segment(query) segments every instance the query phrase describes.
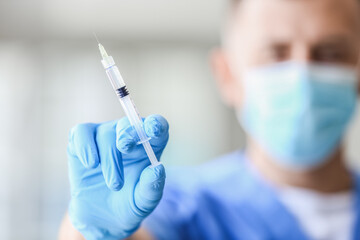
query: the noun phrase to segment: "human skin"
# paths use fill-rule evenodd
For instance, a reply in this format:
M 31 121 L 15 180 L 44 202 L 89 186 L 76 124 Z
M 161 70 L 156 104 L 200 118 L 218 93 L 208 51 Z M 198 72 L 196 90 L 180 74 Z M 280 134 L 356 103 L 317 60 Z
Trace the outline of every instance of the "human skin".
M 343 64 L 359 68 L 358 63 L 360 52 L 360 3 L 355 0 L 266 0 L 255 0 L 247 1 L 246 0 L 232 9 L 224 36 L 224 43 L 222 47 L 214 50 L 211 59 L 212 65 L 219 89 L 226 104 L 234 108 L 241 108 L 243 101 L 242 75 L 248 70 L 265 65 L 290 60 L 301 62 L 318 62 Z M 252 161 L 255 168 L 271 183 L 278 186 L 297 186 L 325 193 L 334 193 L 349 190 L 352 186 L 352 181 L 350 173 L 345 165 L 342 145 L 338 146 L 337 151 L 327 159 L 326 164 L 318 168 L 305 171 L 295 171 L 276 164 L 273 158 L 254 140 L 248 135 L 246 151 Z M 84 239 L 78 231 L 74 229 L 66 215 L 61 226 L 59 236 L 59 240 L 79 240 Z M 151 235 L 143 229 L 139 229 L 130 239 L 148 240 L 152 239 Z

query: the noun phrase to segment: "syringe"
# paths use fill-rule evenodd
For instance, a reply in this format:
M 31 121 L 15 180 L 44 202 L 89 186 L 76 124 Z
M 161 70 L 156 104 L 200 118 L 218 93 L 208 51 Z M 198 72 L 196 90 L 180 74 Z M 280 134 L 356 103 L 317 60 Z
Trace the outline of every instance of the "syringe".
M 153 167 L 161 164 L 157 159 L 151 146 L 149 142 L 150 138 L 146 134 L 143 127 L 143 123 L 135 106 L 131 98 L 127 89 L 124 81 L 112 57 L 108 55 L 106 51 L 103 46 L 99 43 L 98 45 L 102 58 L 101 62 L 105 69 L 108 77 L 119 99 L 127 117 L 128 117 L 130 123 L 136 131 L 138 136 L 140 140 L 137 144 L 142 144 Z

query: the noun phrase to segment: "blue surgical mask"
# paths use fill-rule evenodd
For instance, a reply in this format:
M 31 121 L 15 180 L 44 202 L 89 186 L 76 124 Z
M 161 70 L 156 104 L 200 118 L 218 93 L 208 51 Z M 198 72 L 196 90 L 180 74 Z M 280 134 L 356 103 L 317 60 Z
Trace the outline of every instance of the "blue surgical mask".
M 255 140 L 277 161 L 281 164 L 296 169 L 307 169 L 319 166 L 325 162 L 329 155 L 333 153 L 339 145 L 346 128 L 354 112 L 357 97 L 356 90 L 357 75 L 355 69 L 336 65 L 310 64 L 304 64 L 293 62 L 286 62 L 273 65 L 248 72 L 244 78 L 244 105 L 238 112 L 238 117 L 245 131 Z

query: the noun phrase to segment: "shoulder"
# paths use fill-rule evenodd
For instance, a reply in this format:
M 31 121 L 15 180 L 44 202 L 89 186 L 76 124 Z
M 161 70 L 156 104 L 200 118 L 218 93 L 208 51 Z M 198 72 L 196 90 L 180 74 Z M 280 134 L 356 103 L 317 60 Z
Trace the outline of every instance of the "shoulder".
M 233 180 L 240 177 L 242 172 L 246 170 L 245 163 L 245 158 L 243 152 L 239 150 L 223 155 L 203 164 L 198 166 L 188 167 L 176 167 L 168 169 L 168 188 L 173 186 L 185 188 L 188 191 L 197 190 L 204 187 L 209 184 L 213 185 L 214 183 L 221 184 L 225 184 L 228 180 Z
M 202 183 L 211 183 L 216 182 L 221 183 L 230 179 L 236 178 L 240 176 L 240 172 L 246 170 L 246 160 L 242 151 L 236 151 L 223 155 L 211 161 L 201 165 L 196 168 L 196 170 L 201 178 Z
M 242 186 L 249 181 L 248 177 L 245 157 L 242 151 L 235 151 L 219 157 L 204 164 L 194 167 L 182 167 L 170 168 L 169 170 L 164 192 L 164 202 L 171 202 L 172 207 L 176 206 L 176 207 L 185 211 L 190 214 L 199 209 L 199 205 L 202 204 L 210 198 L 222 201 L 233 200 L 238 201 L 241 196 Z M 237 197 L 234 196 L 235 193 Z

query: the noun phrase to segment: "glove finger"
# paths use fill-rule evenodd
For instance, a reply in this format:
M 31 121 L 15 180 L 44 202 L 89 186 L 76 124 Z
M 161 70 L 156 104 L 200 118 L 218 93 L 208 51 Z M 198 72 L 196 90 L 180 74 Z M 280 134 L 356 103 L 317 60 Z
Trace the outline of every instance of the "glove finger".
M 129 121 L 127 117 L 124 117 L 118 121 L 116 128 L 116 139 L 117 147 L 120 152 L 124 154 L 128 154 L 133 151 L 133 149 L 137 147 L 137 144 L 139 140 L 138 136 L 134 128 L 131 126 Z
M 95 137 L 97 124 L 88 123 L 86 124 L 80 124 L 72 128 L 70 132 L 69 137 L 68 154 L 77 157 L 85 168 L 96 168 L 99 163 L 99 156 L 95 140 Z
M 124 162 L 129 159 L 132 160 L 142 160 L 147 158 L 146 153 L 142 145 L 137 143 L 140 141 L 136 132 L 129 122 L 128 118 L 124 117 L 118 121 L 116 129 L 117 135 L 117 146 L 118 150 L 122 153 L 124 158 Z M 157 157 L 159 159 L 162 152 L 168 140 L 169 136 L 168 132 L 169 126 L 165 118 L 159 115 L 152 115 L 144 120 L 144 129 L 147 135 L 151 137 L 150 142 Z
M 121 153 L 117 150 L 116 145 L 116 133 L 115 129 L 116 125 L 116 120 L 111 122 L 105 123 L 98 126 L 97 130 L 96 139 L 98 150 L 100 158 L 100 163 L 105 181 L 108 187 L 112 190 L 117 191 L 121 189 L 124 183 L 124 179 L 122 158 Z
M 144 124 L 144 128 L 147 135 L 151 138 L 150 143 L 153 147 L 159 149 L 163 150 L 167 143 L 169 138 L 169 125 L 166 119 L 160 115 L 150 115 L 145 119 Z
M 165 170 L 164 166 L 161 164 L 155 167 L 148 167 L 144 169 L 140 176 L 140 178 L 135 188 L 134 197 L 135 205 L 143 214 L 147 215 L 152 212 L 152 210 L 156 207 L 160 200 L 162 196 L 166 177 Z

